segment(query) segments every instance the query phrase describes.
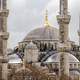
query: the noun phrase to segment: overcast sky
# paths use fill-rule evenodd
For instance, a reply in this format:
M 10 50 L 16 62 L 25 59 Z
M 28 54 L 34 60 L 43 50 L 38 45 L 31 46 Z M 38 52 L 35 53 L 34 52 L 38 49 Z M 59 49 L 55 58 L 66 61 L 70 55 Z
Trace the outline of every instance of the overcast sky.
M 8 0 L 8 8 L 10 12 L 9 11 L 8 24 L 8 31 L 10 34 L 10 35 L 8 43 L 8 48 L 14 48 L 18 43 L 19 41 L 20 43 L 27 34 L 29 32 L 32 30 L 41 26 L 44 24 L 44 18 L 45 10 L 48 9 L 49 19 L 50 23 L 54 26 L 53 27 L 59 28 L 58 27 L 56 16 L 58 14 L 59 10 L 59 0 Z M 79 9 L 80 5 L 80 0 L 69 0 L 69 12 L 71 16 L 71 19 L 69 27 L 69 36 L 71 40 L 76 42 L 77 44 L 78 42 L 78 36 L 77 31 L 79 27 L 79 17 L 80 7 Z

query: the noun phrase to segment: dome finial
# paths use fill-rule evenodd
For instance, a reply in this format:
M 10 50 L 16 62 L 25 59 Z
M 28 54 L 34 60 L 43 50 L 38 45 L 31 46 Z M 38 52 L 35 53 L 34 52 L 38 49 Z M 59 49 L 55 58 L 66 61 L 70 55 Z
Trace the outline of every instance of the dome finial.
M 46 8 L 45 19 L 45 26 L 49 26 L 48 15 L 48 10 Z

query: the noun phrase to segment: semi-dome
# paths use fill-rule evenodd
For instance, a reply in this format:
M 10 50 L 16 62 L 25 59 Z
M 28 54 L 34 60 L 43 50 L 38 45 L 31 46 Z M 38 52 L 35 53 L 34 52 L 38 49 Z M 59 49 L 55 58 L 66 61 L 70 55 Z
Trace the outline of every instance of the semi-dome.
M 60 62 L 60 53 L 56 53 L 54 54 L 47 59 L 46 62 Z M 78 63 L 79 61 L 76 57 L 69 53 L 68 55 L 69 63 Z
M 58 40 L 59 38 L 59 30 L 53 27 L 49 27 L 51 26 L 47 27 L 43 27 L 32 30 L 24 39 L 23 41 L 32 40 Z

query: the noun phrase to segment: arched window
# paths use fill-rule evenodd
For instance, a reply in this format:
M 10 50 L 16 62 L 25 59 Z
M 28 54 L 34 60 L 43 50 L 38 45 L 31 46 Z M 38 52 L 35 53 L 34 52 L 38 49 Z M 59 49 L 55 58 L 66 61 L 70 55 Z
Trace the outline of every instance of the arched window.
M 74 68 L 78 67 L 76 66 L 78 65 L 74 64 Z
M 47 44 L 45 42 L 44 47 L 45 52 L 47 49 Z
M 55 43 L 55 50 L 57 50 L 57 43 Z
M 73 66 L 74 65 L 70 64 L 70 68 L 73 68 Z

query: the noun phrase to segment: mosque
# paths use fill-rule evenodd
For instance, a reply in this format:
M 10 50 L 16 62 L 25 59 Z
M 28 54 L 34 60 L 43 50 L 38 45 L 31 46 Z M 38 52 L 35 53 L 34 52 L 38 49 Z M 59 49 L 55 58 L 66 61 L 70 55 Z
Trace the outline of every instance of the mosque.
M 75 42 L 71 41 L 68 36 L 69 30 L 68 32 L 68 27 L 71 17 L 68 13 L 68 0 L 60 0 L 60 11 L 58 16 L 57 14 L 57 20 L 59 25 L 59 29 L 56 29 L 54 26 L 50 25 L 48 18 L 48 12 L 46 9 L 45 19 L 45 23 L 39 28 L 35 29 L 30 32 L 24 37 L 23 41 L 19 42 L 19 43 L 18 47 L 13 50 L 7 50 L 7 41 L 9 37 L 9 33 L 7 31 L 7 19 L 9 11 L 6 6 L 7 4 L 6 0 L 0 0 L 0 80 L 65 80 L 80 80 L 80 44 L 78 45 L 75 44 Z M 78 32 L 79 37 L 80 39 L 80 29 Z

